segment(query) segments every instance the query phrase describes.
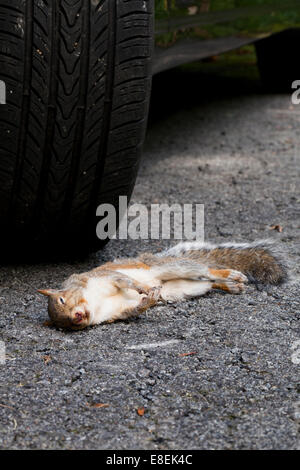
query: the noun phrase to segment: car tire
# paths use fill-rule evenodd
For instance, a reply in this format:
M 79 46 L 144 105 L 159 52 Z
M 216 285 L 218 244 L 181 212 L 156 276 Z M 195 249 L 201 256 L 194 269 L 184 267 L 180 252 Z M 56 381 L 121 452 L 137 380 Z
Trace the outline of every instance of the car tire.
M 300 38 L 300 29 L 293 28 L 260 40 L 255 44 L 256 48 L 257 61 L 264 89 L 271 92 L 292 92 L 292 82 L 300 78 L 300 65 L 297 59 L 297 48 Z
M 130 196 L 134 186 L 146 128 L 151 85 L 153 26 L 153 0 L 2 0 L 0 7 L 0 79 L 6 83 L 6 105 L 0 105 L 0 224 L 2 228 L 0 236 L 2 251 L 22 245 L 22 250 L 50 252 L 76 250 L 91 251 L 103 244 L 96 237 L 96 207 L 102 203 L 111 203 L 118 209 L 119 195 Z

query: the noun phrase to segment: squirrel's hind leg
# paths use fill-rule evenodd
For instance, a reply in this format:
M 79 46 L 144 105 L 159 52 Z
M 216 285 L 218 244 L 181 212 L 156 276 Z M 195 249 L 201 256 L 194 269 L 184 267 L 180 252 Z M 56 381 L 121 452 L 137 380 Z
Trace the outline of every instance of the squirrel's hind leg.
M 219 281 L 232 282 L 244 283 L 248 282 L 248 278 L 242 273 L 238 271 L 231 269 L 208 269 L 209 277 L 209 279 L 211 279 L 215 281 Z
M 212 288 L 215 289 L 224 291 L 228 293 L 234 294 L 238 294 L 242 293 L 245 289 L 245 284 L 242 282 L 222 281 L 217 281 L 213 283 Z
M 152 271 L 155 278 L 160 281 L 187 280 L 202 281 L 206 280 L 215 281 L 224 280 L 244 283 L 248 281 L 247 277 L 241 272 L 228 268 L 211 268 L 202 263 L 198 263 L 193 260 L 185 259 L 181 259 L 173 261 L 167 261 L 166 263 L 153 267 Z
M 245 286 L 244 282 L 236 282 L 228 280 L 212 281 L 201 281 L 181 279 L 182 280 L 173 280 L 165 282 L 162 287 L 160 291 L 161 298 L 166 301 L 180 301 L 189 298 L 202 296 L 211 290 L 214 289 L 222 290 L 232 294 L 239 294 L 243 291 Z
M 205 294 L 213 288 L 213 282 L 209 281 L 199 281 L 193 280 L 179 279 L 177 280 L 171 280 L 164 283 L 160 291 L 161 298 L 166 301 L 180 301 L 188 298 L 201 296 Z

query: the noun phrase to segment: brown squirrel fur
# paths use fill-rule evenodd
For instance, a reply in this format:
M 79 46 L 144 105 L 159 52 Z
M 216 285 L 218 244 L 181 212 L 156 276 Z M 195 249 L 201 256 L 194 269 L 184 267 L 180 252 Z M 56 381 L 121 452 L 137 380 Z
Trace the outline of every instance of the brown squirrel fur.
M 145 253 L 134 259 L 125 259 L 107 263 L 88 272 L 70 276 L 58 290 L 46 289 L 38 291 L 49 298 L 48 311 L 50 318 L 55 325 L 66 328 L 81 329 L 91 325 L 128 318 L 143 312 L 160 301 L 179 301 L 187 298 L 201 296 L 213 289 L 218 289 L 235 294 L 243 292 L 246 281 L 262 284 L 279 285 L 287 279 L 287 271 L 281 258 L 279 250 L 266 241 L 238 244 L 234 243 L 214 245 L 209 243 L 191 242 L 183 242 L 163 252 L 156 254 Z

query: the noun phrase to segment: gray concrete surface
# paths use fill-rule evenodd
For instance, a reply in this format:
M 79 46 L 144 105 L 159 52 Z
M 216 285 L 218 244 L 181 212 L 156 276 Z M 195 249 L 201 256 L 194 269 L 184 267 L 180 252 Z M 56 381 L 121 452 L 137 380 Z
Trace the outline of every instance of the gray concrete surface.
M 268 237 L 281 238 L 292 262 L 292 283 L 286 286 L 259 291 L 250 285 L 242 296 L 233 296 L 215 292 L 202 298 L 174 305 L 158 306 L 136 320 L 95 327 L 81 332 L 68 333 L 43 326 L 46 315 L 46 301 L 35 293 L 36 288 L 55 287 L 69 274 L 88 269 L 115 256 L 134 255 L 143 250 L 153 250 L 165 246 L 167 242 L 113 241 L 102 251 L 81 262 L 4 266 L 0 272 L 0 337 L 6 346 L 6 363 L 0 366 L 0 448 L 6 449 L 299 449 L 300 400 L 299 395 L 300 346 L 299 311 L 299 209 L 300 107 L 291 105 L 289 95 L 263 95 L 256 80 L 220 79 L 186 71 L 172 74 L 172 88 L 165 78 L 157 78 L 154 87 L 153 109 L 143 160 L 133 198 L 133 202 L 196 202 L 205 204 L 206 240 L 251 240 Z M 283 225 L 282 234 L 268 229 L 273 223 Z M 136 414 L 139 407 L 145 407 L 144 417 Z M 100 408 L 90 406 L 98 403 L 110 405 Z

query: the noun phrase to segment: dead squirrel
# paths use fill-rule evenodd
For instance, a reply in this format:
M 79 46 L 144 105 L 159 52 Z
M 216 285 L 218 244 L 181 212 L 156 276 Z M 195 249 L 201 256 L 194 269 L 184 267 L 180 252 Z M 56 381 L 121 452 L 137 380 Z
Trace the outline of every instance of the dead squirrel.
M 287 279 L 287 271 L 271 241 L 260 241 L 251 243 L 225 243 L 217 245 L 199 242 L 183 242 L 165 251 L 155 254 L 146 253 L 134 259 L 125 259 L 107 263 L 88 272 L 71 275 L 58 290 L 47 289 L 38 291 L 49 298 L 48 311 L 51 321 L 59 327 L 79 329 L 92 325 L 124 319 L 140 314 L 159 301 L 178 301 L 188 298 L 201 296 L 213 289 L 219 289 L 235 295 L 243 291 L 246 282 L 279 285 Z

